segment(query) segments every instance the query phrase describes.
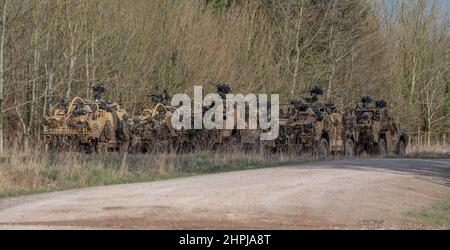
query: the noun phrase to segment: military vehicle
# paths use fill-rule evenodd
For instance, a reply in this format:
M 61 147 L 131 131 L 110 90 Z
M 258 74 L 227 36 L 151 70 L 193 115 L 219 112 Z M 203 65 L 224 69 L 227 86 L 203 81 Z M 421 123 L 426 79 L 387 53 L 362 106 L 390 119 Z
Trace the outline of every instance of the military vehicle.
M 207 142 L 209 149 L 212 146 L 220 146 L 229 145 L 233 144 L 237 142 L 237 130 L 235 127 L 231 128 L 228 128 L 226 122 L 227 117 L 226 112 L 227 102 L 226 95 L 232 93 L 231 87 L 227 83 L 219 84 L 215 84 L 209 81 L 209 83 L 216 87 L 217 92 L 223 101 L 223 129 L 206 130 L 202 133 L 197 133 L 197 138 L 201 138 L 200 141 Z M 203 115 L 207 110 L 211 107 L 203 107 Z M 236 124 L 236 109 L 233 115 L 235 115 L 234 120 Z
M 190 129 L 176 130 L 170 126 L 170 131 L 173 141 L 173 145 L 179 149 L 176 151 L 197 150 L 206 150 L 219 149 L 223 150 L 227 148 L 226 146 L 231 145 L 237 142 L 237 131 L 236 127 L 228 128 L 226 123 L 227 119 L 226 110 L 227 104 L 226 95 L 231 93 L 231 89 L 229 85 L 225 83 L 221 84 L 215 84 L 208 80 L 208 83 L 216 87 L 217 92 L 223 101 L 223 129 L 194 129 L 195 114 L 192 110 L 191 116 L 192 128 Z M 202 104 L 201 120 L 206 112 L 212 108 L 216 103 L 212 103 L 209 107 Z M 236 112 L 234 112 L 235 116 L 235 122 L 236 120 Z
M 249 113 L 249 108 L 245 106 L 245 116 L 249 119 L 245 119 L 245 128 L 243 129 L 238 130 L 237 135 L 239 143 L 243 150 L 249 151 L 253 150 L 259 151 L 264 149 L 265 147 L 266 142 L 260 140 L 262 131 L 259 127 L 257 122 L 257 129 L 249 129 L 250 125 L 249 124 L 249 120 L 252 115 L 256 116 L 252 118 L 255 118 L 258 122 L 258 114 L 253 114 Z
M 354 111 L 354 125 L 356 146 L 358 155 L 365 153 L 370 154 L 376 154 L 380 156 L 385 156 L 389 154 L 393 154 L 401 156 L 405 154 L 406 145 L 408 140 L 407 135 L 394 118 L 394 117 L 389 114 L 387 104 L 384 100 L 381 99 L 374 102 L 370 96 L 364 96 L 355 108 Z
M 147 152 L 151 150 L 156 150 L 163 151 L 168 150 L 172 143 L 172 137 L 177 137 L 170 124 L 170 118 L 175 109 L 175 108 L 169 105 L 170 100 L 170 96 L 166 90 L 161 94 L 156 93 L 149 96 L 152 104 L 149 108 L 145 108 L 142 112 L 140 116 L 134 118 L 131 132 L 131 146 L 134 151 L 143 152 Z
M 150 94 L 152 106 L 143 110 L 141 116 L 133 118 L 132 135 L 132 150 L 145 153 L 152 150 L 159 152 L 164 151 L 187 152 L 193 149 L 199 149 L 205 132 L 203 130 L 185 129 L 178 130 L 173 127 L 171 123 L 171 119 L 174 112 L 177 112 L 177 107 L 170 106 L 170 96 L 166 90 L 161 94 Z M 193 122 L 194 113 L 192 113 L 191 121 Z
M 320 87 L 316 86 L 310 90 L 310 97 L 306 97 L 304 101 L 300 99 L 291 101 L 288 107 L 281 110 L 280 115 L 280 135 L 274 142 L 274 148 L 279 149 L 287 148 L 297 154 L 308 152 L 321 157 L 327 157 L 331 154 L 344 154 L 351 157 L 354 153 L 354 144 L 352 131 L 347 124 L 345 113 L 337 111 L 336 107 L 333 103 L 324 104 L 318 103 L 318 97 L 323 95 L 323 91 Z
M 64 101 L 60 102 L 54 110 L 54 114 L 44 120 L 43 131 L 44 142 L 47 149 L 56 150 L 70 148 L 84 149 L 88 154 L 94 151 L 103 152 L 117 150 L 127 145 L 129 138 L 128 116 L 127 112 L 115 103 L 109 103 L 101 99 L 107 88 L 102 84 L 93 86 L 94 100 L 87 100 L 80 97 L 73 98 L 70 102 Z

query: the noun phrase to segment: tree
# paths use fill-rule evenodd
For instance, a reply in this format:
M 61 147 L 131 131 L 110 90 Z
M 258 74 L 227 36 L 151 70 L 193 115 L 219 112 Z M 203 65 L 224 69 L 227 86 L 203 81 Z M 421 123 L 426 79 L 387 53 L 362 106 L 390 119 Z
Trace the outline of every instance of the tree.
M 0 46 L 0 154 L 4 152 L 4 122 L 3 109 L 4 95 L 5 73 L 4 67 L 5 57 L 5 43 L 7 31 L 7 22 L 8 0 L 5 0 L 3 4 L 2 11 L 1 25 Z

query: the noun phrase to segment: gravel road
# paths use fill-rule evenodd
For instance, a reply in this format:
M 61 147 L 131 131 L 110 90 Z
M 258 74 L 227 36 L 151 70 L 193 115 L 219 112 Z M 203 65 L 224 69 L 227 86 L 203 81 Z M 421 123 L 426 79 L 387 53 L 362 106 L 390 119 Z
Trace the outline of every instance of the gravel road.
M 340 228 L 420 228 L 428 226 L 419 224 L 407 216 L 407 212 L 423 209 L 438 201 L 450 200 L 450 159 L 356 159 L 308 163 L 296 166 L 279 167 L 205 175 L 144 183 L 96 187 L 3 199 L 0 199 L 0 229 L 42 229 L 67 228 L 88 229 L 92 228 L 181 229 L 282 229 L 323 228 L 327 229 Z

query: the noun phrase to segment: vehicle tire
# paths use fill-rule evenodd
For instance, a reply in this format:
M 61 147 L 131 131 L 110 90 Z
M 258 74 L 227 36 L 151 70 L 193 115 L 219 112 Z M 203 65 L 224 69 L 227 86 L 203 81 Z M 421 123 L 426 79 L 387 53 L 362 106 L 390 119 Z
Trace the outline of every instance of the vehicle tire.
M 384 138 L 380 138 L 378 145 L 378 152 L 379 156 L 384 157 L 387 155 L 387 146 L 386 142 Z
M 107 143 L 99 143 L 101 142 L 95 144 L 95 151 L 99 154 L 106 154 L 108 152 L 108 148 L 106 144 Z
M 108 142 L 111 138 L 110 133 L 110 128 L 111 126 L 109 121 L 106 121 L 106 122 L 101 133 L 100 134 L 100 141 L 104 142 Z
M 125 120 L 121 120 L 120 122 L 121 132 L 122 137 L 121 135 L 121 137 L 123 141 L 129 141 L 130 137 L 129 126 L 127 121 Z
M 84 145 L 84 150 L 85 154 L 90 154 L 94 153 L 96 147 L 95 142 L 92 142 L 86 145 Z
M 351 139 L 347 139 L 345 145 L 345 156 L 348 157 L 354 157 L 355 155 L 355 145 L 353 140 Z
M 329 145 L 328 141 L 324 138 L 322 138 L 319 140 L 318 149 L 318 157 L 322 159 L 324 158 L 328 158 L 329 156 Z
M 406 150 L 406 146 L 404 142 L 402 141 L 399 142 L 398 151 L 398 156 L 403 157 L 405 156 Z

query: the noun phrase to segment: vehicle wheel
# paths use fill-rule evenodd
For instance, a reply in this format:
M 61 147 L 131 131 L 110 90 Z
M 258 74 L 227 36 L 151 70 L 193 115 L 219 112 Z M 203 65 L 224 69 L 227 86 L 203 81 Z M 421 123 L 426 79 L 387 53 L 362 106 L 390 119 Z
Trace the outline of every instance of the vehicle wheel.
M 130 135 L 128 123 L 126 120 L 122 120 L 120 123 L 122 135 L 122 140 L 124 141 L 128 141 L 130 139 Z
M 101 133 L 100 134 L 100 141 L 104 142 L 108 142 L 111 138 L 110 133 L 110 126 L 111 126 L 109 121 L 106 121 L 106 122 Z
M 378 145 L 378 150 L 379 156 L 384 157 L 387 155 L 387 146 L 386 142 L 384 138 L 380 138 Z
M 131 149 L 130 144 L 132 144 L 128 141 L 124 142 L 119 145 L 119 152 L 124 153 L 126 153 L 130 152 Z
M 328 142 L 325 138 L 321 138 L 319 142 L 318 149 L 318 157 L 321 158 L 328 158 L 329 156 L 329 146 Z
M 289 146 L 288 149 L 289 154 L 293 156 L 300 156 L 302 151 L 302 149 L 301 151 L 302 147 L 301 144 L 293 144 Z
M 106 154 L 108 151 L 108 149 L 105 143 L 97 143 L 96 146 L 96 150 L 98 154 Z
M 85 154 L 90 154 L 94 153 L 95 148 L 96 148 L 95 142 L 92 142 L 86 145 L 84 145 L 84 150 Z
M 226 149 L 229 150 L 234 149 L 234 146 L 238 144 L 238 138 L 234 135 L 224 138 L 224 143 L 223 143 Z
M 345 156 L 348 157 L 354 157 L 355 155 L 355 148 L 354 141 L 352 139 L 348 139 L 346 140 L 345 149 Z
M 399 142 L 398 151 L 398 156 L 403 157 L 405 155 L 406 147 L 404 142 L 402 141 Z

